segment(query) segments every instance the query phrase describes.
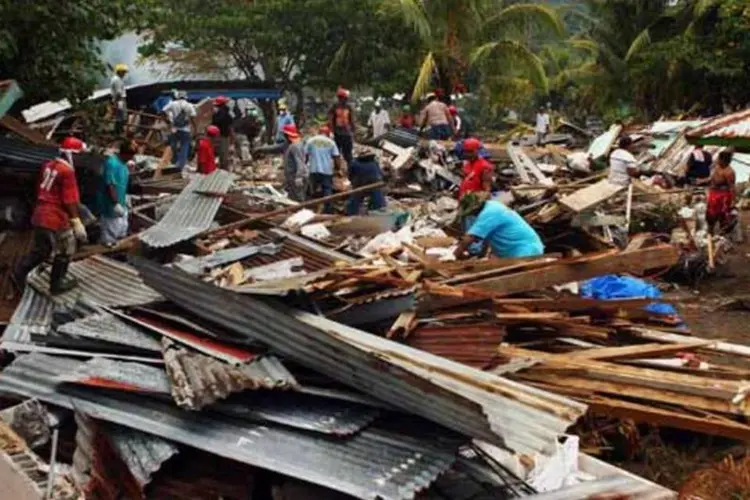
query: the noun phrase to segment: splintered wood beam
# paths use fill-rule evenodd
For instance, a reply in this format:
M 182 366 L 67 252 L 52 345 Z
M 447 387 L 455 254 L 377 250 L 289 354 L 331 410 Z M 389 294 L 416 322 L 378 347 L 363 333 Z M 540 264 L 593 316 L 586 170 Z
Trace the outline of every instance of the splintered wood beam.
M 499 295 L 510 295 L 545 289 L 552 286 L 576 282 L 602 275 L 620 273 L 632 273 L 641 274 L 649 270 L 671 267 L 677 263 L 679 256 L 678 249 L 670 245 L 661 245 L 635 251 L 612 254 L 608 252 L 588 257 L 565 261 L 561 261 L 541 268 L 518 272 L 468 283 L 461 286 L 489 290 Z
M 594 360 L 615 360 L 619 361 L 628 360 L 635 360 L 650 357 L 670 356 L 677 353 L 690 351 L 709 346 L 715 343 L 714 341 L 704 340 L 697 340 L 695 341 L 677 344 L 663 344 L 655 343 L 615 347 L 605 347 L 589 349 L 568 353 L 565 356 L 569 358 L 581 360 L 585 359 Z

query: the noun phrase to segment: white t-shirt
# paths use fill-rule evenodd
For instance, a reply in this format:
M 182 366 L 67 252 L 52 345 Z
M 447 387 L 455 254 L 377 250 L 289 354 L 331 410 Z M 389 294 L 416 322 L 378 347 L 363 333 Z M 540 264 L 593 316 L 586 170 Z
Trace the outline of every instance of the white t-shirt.
M 185 131 L 190 132 L 191 128 L 190 123 L 190 118 L 195 117 L 197 114 L 195 107 L 185 99 L 177 99 L 169 103 L 163 110 L 166 114 L 175 131 Z M 175 121 L 184 119 L 188 125 L 180 125 L 176 124 Z
M 124 101 L 126 98 L 126 91 L 123 79 L 118 76 L 119 75 L 114 75 L 111 80 L 110 86 L 112 98 L 114 102 Z
M 616 149 L 610 156 L 609 164 L 610 168 L 608 179 L 610 183 L 616 184 L 622 186 L 628 186 L 631 182 L 631 177 L 628 173 L 628 168 L 632 168 L 637 166 L 637 160 L 631 153 L 623 149 Z
M 550 122 L 550 116 L 546 113 L 537 113 L 536 118 L 536 124 L 535 131 L 542 134 L 547 133 Z
M 379 137 L 387 132 L 387 126 L 391 124 L 390 117 L 387 111 L 381 108 L 380 112 L 373 111 L 369 117 L 368 126 L 373 128 L 373 137 Z

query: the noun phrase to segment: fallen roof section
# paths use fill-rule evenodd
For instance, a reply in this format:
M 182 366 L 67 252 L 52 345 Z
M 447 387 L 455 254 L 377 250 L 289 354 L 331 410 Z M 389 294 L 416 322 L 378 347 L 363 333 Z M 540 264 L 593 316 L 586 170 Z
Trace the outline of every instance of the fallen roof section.
M 56 380 L 61 374 L 73 371 L 81 362 L 70 358 L 54 357 L 33 353 L 18 358 L 0 374 L 0 391 L 26 395 L 134 429 L 145 430 L 152 434 L 224 457 L 317 484 L 360 498 L 391 500 L 412 499 L 452 465 L 462 440 L 441 428 L 430 426 L 426 422 L 410 425 L 401 418 L 398 426 L 409 430 L 396 430 L 384 424 L 368 428 L 347 439 L 330 439 L 275 426 L 243 422 L 206 413 L 185 412 L 167 403 L 147 398 L 123 398 L 69 387 L 63 394 L 56 389 Z
M 394 405 L 399 408 L 431 420 L 468 436 L 475 437 L 527 454 L 551 452 L 558 437 L 585 412 L 586 406 L 568 399 L 449 361 L 345 326 L 322 317 L 296 311 L 279 304 L 270 305 L 250 297 L 238 295 L 202 282 L 180 271 L 168 269 L 148 261 L 138 260 L 136 264 L 146 281 L 178 305 L 227 329 L 265 343 L 281 355 Z
M 54 303 L 47 297 L 31 287 L 26 286 L 20 302 L 13 314 L 3 334 L 1 346 L 9 342 L 24 343 L 31 342 L 31 334 L 46 334 L 51 326 L 52 316 L 54 309 Z
M 142 489 L 151 481 L 152 475 L 158 471 L 164 463 L 179 452 L 178 447 L 170 441 L 142 432 L 117 425 L 111 424 L 106 426 L 106 433 L 116 451 Z
M 724 146 L 750 147 L 750 110 L 745 110 L 720 116 L 706 123 L 702 126 L 692 130 L 687 133 L 687 138 L 692 144 Z
M 89 305 L 98 306 L 121 307 L 143 305 L 163 300 L 161 296 L 143 283 L 135 269 L 128 265 L 103 256 L 94 256 L 87 259 L 72 263 L 67 273 L 79 282 L 73 290 L 50 298 L 53 302 L 72 309 L 79 301 Z M 31 273 L 27 279 L 27 284 L 35 288 L 38 293 L 46 294 L 49 289 L 49 266 L 40 266 Z
M 102 312 L 61 325 L 57 331 L 70 336 L 96 340 L 113 344 L 117 344 L 152 352 L 161 352 L 161 345 L 156 338 L 126 323 L 110 313 Z
M 208 229 L 213 221 L 222 203 L 222 199 L 219 195 L 227 193 L 233 182 L 234 175 L 226 171 L 218 170 L 207 176 L 198 175 L 179 195 L 167 213 L 158 223 L 142 233 L 139 237 L 143 242 L 152 247 L 159 248 L 167 247 L 189 239 Z

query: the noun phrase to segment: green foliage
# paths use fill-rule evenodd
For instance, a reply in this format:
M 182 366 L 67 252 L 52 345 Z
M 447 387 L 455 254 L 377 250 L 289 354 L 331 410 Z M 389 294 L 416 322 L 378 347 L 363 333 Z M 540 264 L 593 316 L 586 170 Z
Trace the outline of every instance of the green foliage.
M 22 87 L 28 100 L 34 102 L 67 98 L 75 100 L 88 97 L 105 69 L 99 58 L 95 43 L 99 41 L 113 38 L 129 27 L 129 20 L 137 18 L 140 7 L 138 2 L 114 0 L 71 0 L 64 2 L 49 0 L 22 1 L 16 0 L 0 0 L 0 79 L 17 79 Z
M 380 91 L 392 90 L 393 86 L 404 83 L 404 68 L 416 63 L 411 48 L 416 47 L 417 37 L 387 14 L 378 11 L 375 0 L 348 0 L 344 2 L 331 2 L 327 0 L 257 0 L 253 2 L 239 2 L 232 0 L 218 0 L 208 3 L 202 0 L 164 0 L 152 11 L 151 30 L 146 32 L 149 42 L 141 51 L 143 56 L 160 58 L 174 63 L 176 71 L 184 73 L 218 73 L 226 76 L 239 73 L 250 81 L 271 83 L 285 90 L 299 90 L 307 86 L 328 87 L 340 84 L 351 86 L 374 82 Z M 169 15 L 180 11 L 180 16 Z

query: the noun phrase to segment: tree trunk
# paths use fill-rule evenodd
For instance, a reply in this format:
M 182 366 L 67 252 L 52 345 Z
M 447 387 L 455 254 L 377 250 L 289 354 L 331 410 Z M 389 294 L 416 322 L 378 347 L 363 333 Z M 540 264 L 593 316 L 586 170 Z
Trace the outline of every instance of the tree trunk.
M 258 104 L 263 113 L 266 126 L 266 130 L 264 140 L 265 144 L 273 144 L 275 140 L 277 124 L 277 111 L 275 101 L 268 99 L 260 99 Z

